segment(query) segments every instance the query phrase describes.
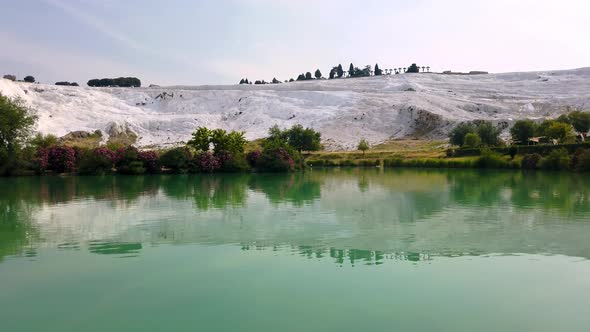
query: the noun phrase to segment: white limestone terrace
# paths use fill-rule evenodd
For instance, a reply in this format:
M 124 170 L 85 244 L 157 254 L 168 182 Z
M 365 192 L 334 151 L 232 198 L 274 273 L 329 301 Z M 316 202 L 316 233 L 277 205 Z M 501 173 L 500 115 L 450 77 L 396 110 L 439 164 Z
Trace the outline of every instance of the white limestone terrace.
M 465 120 L 486 119 L 505 127 L 515 120 L 523 118 L 541 119 L 554 117 L 573 109 L 590 110 L 590 67 L 572 70 L 476 75 L 447 75 L 431 73 L 405 74 L 363 78 L 307 81 L 269 85 L 182 86 L 150 88 L 102 88 L 74 87 L 21 83 L 0 79 L 0 94 L 22 97 L 39 114 L 38 131 L 62 136 L 73 131 L 103 131 L 107 136 L 114 128 L 134 131 L 139 137 L 138 146 L 170 146 L 186 141 L 195 128 L 200 126 L 245 131 L 247 139 L 257 139 L 265 136 L 269 127 L 276 124 L 284 128 L 299 124 L 319 130 L 327 149 L 354 149 L 361 138 L 367 139 L 372 145 L 394 138 L 406 138 L 411 137 L 429 139 L 444 138 L 454 124 Z

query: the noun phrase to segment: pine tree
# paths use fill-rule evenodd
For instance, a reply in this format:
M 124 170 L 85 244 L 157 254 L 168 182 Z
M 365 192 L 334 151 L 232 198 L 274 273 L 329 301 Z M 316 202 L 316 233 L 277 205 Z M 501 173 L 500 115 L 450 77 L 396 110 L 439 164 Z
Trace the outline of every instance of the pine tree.
M 322 74 L 320 70 L 318 69 L 316 70 L 314 75 L 316 79 L 320 79 L 322 76 Z
M 245 83 L 243 78 L 242 78 L 239 83 L 240 85 Z
M 312 79 L 312 74 L 309 72 L 308 71 L 305 75 L 305 80 L 312 80 L 313 78 Z
M 355 68 L 353 64 L 351 63 L 349 67 L 349 77 L 353 77 L 355 72 Z

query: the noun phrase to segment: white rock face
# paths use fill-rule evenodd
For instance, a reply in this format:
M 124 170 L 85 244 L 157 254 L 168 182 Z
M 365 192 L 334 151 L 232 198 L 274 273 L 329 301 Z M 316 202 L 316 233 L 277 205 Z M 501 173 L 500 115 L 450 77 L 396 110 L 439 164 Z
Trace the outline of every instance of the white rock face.
M 485 119 L 504 124 L 523 118 L 539 119 L 556 116 L 571 109 L 590 109 L 590 67 L 575 70 L 462 76 L 433 74 L 409 74 L 364 78 L 285 83 L 277 85 L 189 86 L 143 88 L 90 88 L 18 83 L 0 78 L 0 93 L 20 97 L 37 110 L 39 117 L 38 131 L 62 136 L 72 131 L 102 131 L 106 134 L 115 128 L 128 128 L 139 136 L 138 146 L 156 145 L 161 146 L 171 145 L 188 140 L 192 131 L 199 126 L 245 131 L 248 140 L 266 136 L 268 128 L 276 124 L 284 128 L 298 123 L 319 130 L 327 147 L 331 149 L 354 149 L 361 138 L 366 138 L 372 145 L 393 138 L 413 137 L 428 138 L 443 138 L 455 123 L 466 120 Z

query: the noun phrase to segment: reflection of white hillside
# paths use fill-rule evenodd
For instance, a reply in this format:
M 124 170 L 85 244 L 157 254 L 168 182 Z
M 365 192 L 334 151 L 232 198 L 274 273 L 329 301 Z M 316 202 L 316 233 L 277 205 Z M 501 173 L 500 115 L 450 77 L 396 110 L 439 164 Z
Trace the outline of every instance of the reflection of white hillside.
M 223 185 L 208 179 L 186 178 L 184 191 L 175 191 L 165 186 L 130 200 L 119 197 L 107 200 L 82 199 L 56 204 L 43 204 L 32 210 L 32 219 L 38 226 L 42 245 L 54 247 L 64 243 L 81 242 L 83 247 L 91 241 L 141 243 L 145 246 L 162 243 L 237 244 L 265 247 L 310 247 L 314 249 L 349 249 L 385 252 L 410 252 L 430 254 L 545 253 L 590 257 L 586 243 L 590 222 L 584 213 L 564 214 L 563 210 L 551 206 L 551 199 L 530 209 L 529 204 L 537 204 L 533 194 L 521 206 L 516 197 L 520 185 L 517 173 L 504 173 L 492 176 L 488 183 L 481 179 L 481 187 L 474 189 L 469 181 L 478 179 L 477 172 L 414 171 L 388 172 L 358 171 L 313 172 L 303 175 L 276 176 L 277 188 L 270 188 L 260 181 L 262 175 Z M 577 204 L 577 208 L 587 212 L 590 202 L 584 189 L 574 188 L 562 179 L 555 186 L 547 183 L 552 194 L 559 190 L 565 203 Z M 297 185 L 306 185 L 298 189 L 287 189 Z M 474 197 L 477 192 L 483 197 Z

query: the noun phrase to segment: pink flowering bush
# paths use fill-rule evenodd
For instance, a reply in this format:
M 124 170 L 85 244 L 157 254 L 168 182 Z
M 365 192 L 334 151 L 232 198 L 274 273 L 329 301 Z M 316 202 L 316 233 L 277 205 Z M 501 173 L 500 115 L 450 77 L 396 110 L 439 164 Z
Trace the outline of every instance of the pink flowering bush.
M 246 158 L 248 163 L 251 167 L 256 167 L 261 155 L 261 152 L 258 150 L 254 151 L 253 151 L 247 154 Z
M 39 149 L 37 156 L 38 168 L 41 170 L 45 170 L 49 169 L 57 173 L 73 172 L 75 168 L 76 164 L 76 160 L 75 153 L 74 149 L 70 147 L 60 146 L 54 146 L 54 147 Z
M 196 157 L 196 165 L 198 169 L 202 172 L 207 172 L 211 173 L 221 168 L 221 162 L 219 158 L 218 158 L 210 152 L 200 152 Z
M 36 167 L 36 169 L 38 173 L 42 173 L 43 172 L 49 168 L 49 148 L 39 148 L 36 153 L 36 154 L 34 158 L 34 163 Z
M 159 160 L 158 155 L 155 151 L 140 151 L 138 154 L 140 162 L 141 160 L 147 172 L 152 174 L 159 173 L 161 168 Z

